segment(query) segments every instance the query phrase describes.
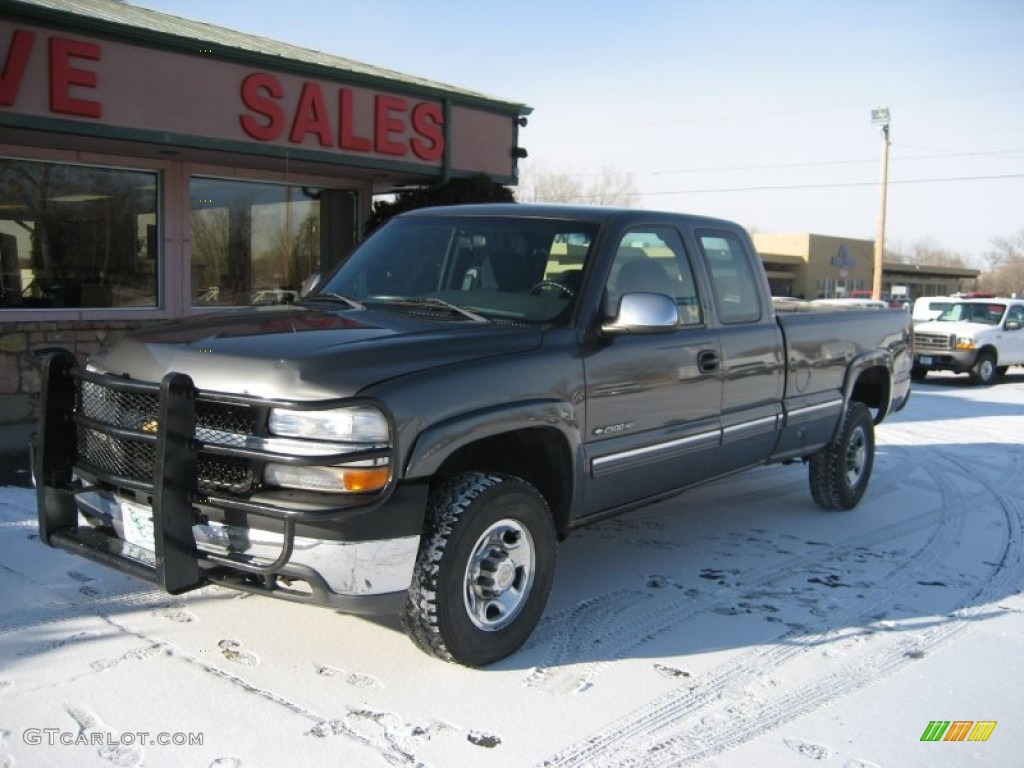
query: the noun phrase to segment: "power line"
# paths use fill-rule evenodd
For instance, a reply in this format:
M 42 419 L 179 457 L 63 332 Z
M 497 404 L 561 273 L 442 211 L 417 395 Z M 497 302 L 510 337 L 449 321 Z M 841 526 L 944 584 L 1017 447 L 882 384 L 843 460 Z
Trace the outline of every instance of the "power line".
M 795 163 L 782 163 L 750 165 L 698 167 L 643 171 L 624 171 L 622 175 L 656 176 L 683 173 L 694 173 L 736 171 L 776 170 L 791 168 L 804 168 L 877 163 L 877 158 L 864 158 L 860 159 L 811 161 Z M 1003 156 L 1024 151 L 1020 149 L 1003 149 L 987 151 L 962 152 L 898 157 L 894 159 L 899 163 L 910 161 L 938 159 L 951 159 L 964 157 Z M 595 177 L 603 175 L 604 171 L 589 171 L 577 173 L 559 173 L 559 175 L 571 178 Z
M 654 191 L 633 193 L 639 196 L 688 194 L 704 194 L 730 192 L 769 191 L 789 191 L 815 189 L 846 188 L 877 186 L 877 181 L 869 182 L 854 182 L 811 184 L 791 185 L 766 185 L 743 187 L 719 188 L 709 188 L 686 190 Z M 893 180 L 888 181 L 890 185 L 957 182 L 1024 178 L 1024 174 L 1014 174 L 917 179 Z M 580 197 L 599 197 L 602 195 L 588 195 Z

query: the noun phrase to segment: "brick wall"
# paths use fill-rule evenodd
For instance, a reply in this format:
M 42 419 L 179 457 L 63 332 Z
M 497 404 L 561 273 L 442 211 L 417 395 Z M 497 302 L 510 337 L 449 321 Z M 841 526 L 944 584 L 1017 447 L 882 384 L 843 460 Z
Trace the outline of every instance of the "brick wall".
M 0 423 L 24 421 L 32 417 L 33 403 L 40 390 L 40 373 L 31 352 L 48 347 L 62 347 L 72 352 L 80 363 L 84 363 L 88 355 L 107 342 L 113 341 L 127 331 L 142 326 L 146 322 L 108 321 L 55 321 L 51 322 L 21 322 L 0 324 Z

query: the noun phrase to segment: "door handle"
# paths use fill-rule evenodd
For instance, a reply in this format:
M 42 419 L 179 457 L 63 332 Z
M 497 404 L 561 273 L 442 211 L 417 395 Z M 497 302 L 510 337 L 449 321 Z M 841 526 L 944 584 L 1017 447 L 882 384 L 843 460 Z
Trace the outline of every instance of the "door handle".
M 697 362 L 698 370 L 702 373 L 709 373 L 719 370 L 720 360 L 718 353 L 713 350 L 705 350 L 698 353 Z

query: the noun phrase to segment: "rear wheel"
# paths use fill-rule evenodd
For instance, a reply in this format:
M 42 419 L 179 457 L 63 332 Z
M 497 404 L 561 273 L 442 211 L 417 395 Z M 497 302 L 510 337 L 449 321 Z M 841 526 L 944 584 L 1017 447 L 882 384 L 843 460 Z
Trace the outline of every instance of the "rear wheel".
M 980 352 L 970 371 L 970 378 L 975 384 L 984 385 L 991 385 L 995 381 L 997 368 L 994 356 L 989 352 Z
M 852 509 L 858 504 L 867 487 L 873 467 L 874 449 L 873 419 L 867 405 L 853 401 L 848 407 L 837 438 L 829 445 L 809 458 L 809 480 L 813 498 L 820 507 L 831 510 Z
M 406 631 L 415 644 L 430 655 L 469 666 L 484 666 L 505 657 L 517 650 L 534 629 L 543 612 L 552 583 L 557 544 L 553 521 L 544 498 L 532 485 L 516 477 L 471 471 L 446 482 L 430 495 L 425 529 L 402 622 Z

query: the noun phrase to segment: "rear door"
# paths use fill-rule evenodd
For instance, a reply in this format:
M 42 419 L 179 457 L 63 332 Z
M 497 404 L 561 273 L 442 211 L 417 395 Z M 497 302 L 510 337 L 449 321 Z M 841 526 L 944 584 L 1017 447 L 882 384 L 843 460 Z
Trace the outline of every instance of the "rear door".
M 718 334 L 708 323 L 691 264 L 678 231 L 665 225 L 630 228 L 620 239 L 605 287 L 603 316 L 614 317 L 621 297 L 627 293 L 661 293 L 674 299 L 679 312 L 678 326 L 672 331 L 646 335 L 622 335 L 604 339 L 585 355 L 586 394 L 585 455 L 589 481 L 581 512 L 590 514 L 691 484 L 713 473 L 722 434 L 718 417 L 722 396 Z
M 723 473 L 761 462 L 773 452 L 779 434 L 784 388 L 784 354 L 782 334 L 768 300 L 769 293 L 762 266 L 748 239 L 731 230 L 699 229 L 695 233 L 698 248 L 707 267 L 721 349 L 722 405 L 721 409 L 722 449 L 717 467 Z

